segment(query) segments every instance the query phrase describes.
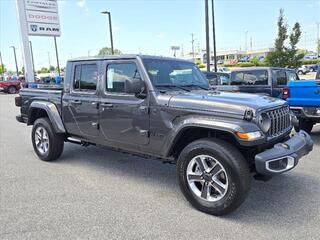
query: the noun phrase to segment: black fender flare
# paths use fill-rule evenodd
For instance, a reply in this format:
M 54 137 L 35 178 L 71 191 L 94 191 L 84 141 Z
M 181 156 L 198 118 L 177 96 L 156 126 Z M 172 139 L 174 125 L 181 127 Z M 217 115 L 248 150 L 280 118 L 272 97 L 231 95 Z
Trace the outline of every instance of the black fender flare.
M 66 131 L 60 115 L 56 105 L 50 102 L 42 101 L 33 101 L 30 105 L 28 113 L 28 120 L 27 124 L 29 125 L 33 124 L 31 122 L 32 117 L 31 119 L 32 111 L 35 109 L 40 109 L 45 110 L 52 124 L 55 131 L 55 132 L 60 133 L 65 133 Z

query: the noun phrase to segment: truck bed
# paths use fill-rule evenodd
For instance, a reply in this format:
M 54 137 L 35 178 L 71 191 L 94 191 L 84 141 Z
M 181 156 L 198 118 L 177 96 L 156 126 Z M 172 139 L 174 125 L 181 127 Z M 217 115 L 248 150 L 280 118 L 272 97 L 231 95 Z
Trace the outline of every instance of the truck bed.
M 320 106 L 320 80 L 299 80 L 297 81 L 290 81 L 288 84 L 290 95 L 288 99 L 287 100 L 290 106 Z
M 23 115 L 27 115 L 27 110 L 32 102 L 32 101 L 37 100 L 43 100 L 51 102 L 55 104 L 61 116 L 61 112 L 62 96 L 63 90 L 42 89 L 25 88 L 21 90 L 20 91 L 20 95 L 22 98 L 22 103 L 21 114 Z

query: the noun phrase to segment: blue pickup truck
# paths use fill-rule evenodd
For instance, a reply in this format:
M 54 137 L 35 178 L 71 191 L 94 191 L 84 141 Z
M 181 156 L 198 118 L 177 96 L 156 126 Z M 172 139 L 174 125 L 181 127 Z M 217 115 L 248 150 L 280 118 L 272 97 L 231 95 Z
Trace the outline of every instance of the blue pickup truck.
M 287 87 L 283 89 L 283 98 L 287 100 L 290 106 L 290 108 L 296 116 L 299 121 L 295 127 L 295 130 L 298 131 L 301 129 L 309 133 L 311 132 L 313 127 L 316 123 L 320 123 L 320 70 L 319 68 L 315 80 L 307 80 L 289 81 Z

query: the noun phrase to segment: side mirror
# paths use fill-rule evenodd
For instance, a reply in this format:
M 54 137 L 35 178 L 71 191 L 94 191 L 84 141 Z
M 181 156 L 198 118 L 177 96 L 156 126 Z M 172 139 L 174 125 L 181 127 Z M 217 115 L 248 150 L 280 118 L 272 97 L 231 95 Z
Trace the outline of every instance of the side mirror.
M 141 78 L 132 78 L 134 79 L 130 79 L 126 80 L 125 85 L 126 94 L 127 93 L 134 94 L 139 98 L 145 98 L 146 96 L 145 90 L 146 90 L 145 84 L 142 80 Z

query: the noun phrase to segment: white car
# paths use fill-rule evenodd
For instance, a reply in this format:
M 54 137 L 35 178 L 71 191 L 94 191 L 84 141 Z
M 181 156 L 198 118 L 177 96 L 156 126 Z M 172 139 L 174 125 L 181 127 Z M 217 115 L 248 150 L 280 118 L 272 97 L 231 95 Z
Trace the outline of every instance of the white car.
M 229 68 L 225 67 L 218 67 L 217 70 L 217 72 L 230 73 L 231 73 L 231 70 Z
M 306 74 L 309 72 L 310 72 L 310 70 L 306 65 L 302 65 L 301 67 L 297 69 L 297 72 L 299 75 Z

